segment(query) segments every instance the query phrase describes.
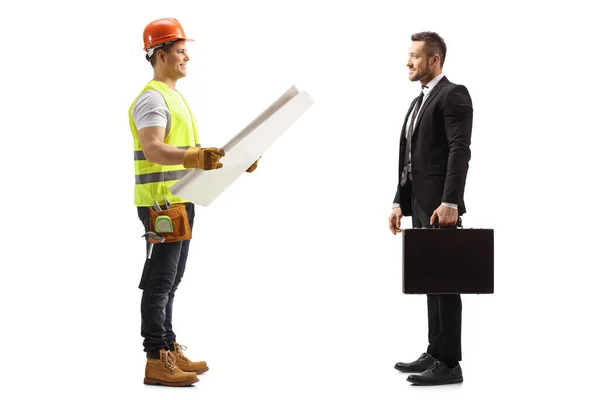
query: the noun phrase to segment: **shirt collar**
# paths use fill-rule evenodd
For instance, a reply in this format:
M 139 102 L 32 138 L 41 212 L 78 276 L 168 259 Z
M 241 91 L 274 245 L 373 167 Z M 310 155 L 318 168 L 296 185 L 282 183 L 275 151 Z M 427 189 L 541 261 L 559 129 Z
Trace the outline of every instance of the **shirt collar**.
M 424 88 L 422 88 L 425 97 L 426 96 L 427 96 L 430 91 L 434 88 L 445 75 L 442 73 L 441 73 L 434 78 L 428 83 L 426 84 Z

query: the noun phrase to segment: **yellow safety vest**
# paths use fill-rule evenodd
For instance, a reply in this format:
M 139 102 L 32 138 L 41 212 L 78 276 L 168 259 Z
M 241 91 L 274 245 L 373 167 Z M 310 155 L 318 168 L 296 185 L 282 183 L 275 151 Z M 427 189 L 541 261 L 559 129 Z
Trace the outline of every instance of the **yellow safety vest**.
M 183 96 L 179 99 L 177 94 L 164 83 L 152 79 L 138 95 L 129 108 L 129 122 L 133 137 L 134 155 L 135 184 L 134 191 L 134 205 L 139 206 L 152 206 L 155 201 L 163 205 L 165 196 L 171 203 L 187 202 L 187 200 L 172 194 L 169 188 L 186 174 L 190 170 L 181 165 L 162 165 L 146 161 L 132 115 L 132 110 L 136 100 L 143 92 L 150 89 L 158 91 L 163 97 L 170 114 L 170 129 L 163 142 L 181 149 L 186 149 L 191 146 L 200 146 L 195 118 Z M 181 103 L 182 98 L 185 105 Z

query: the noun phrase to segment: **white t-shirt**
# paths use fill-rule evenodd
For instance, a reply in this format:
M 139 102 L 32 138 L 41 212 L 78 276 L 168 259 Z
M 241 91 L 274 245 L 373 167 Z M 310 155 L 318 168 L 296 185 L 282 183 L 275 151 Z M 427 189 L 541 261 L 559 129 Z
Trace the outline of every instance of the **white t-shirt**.
M 164 99 L 162 95 L 157 90 L 147 90 L 140 95 L 133 107 L 132 114 L 135 125 L 138 131 L 146 127 L 155 126 L 160 126 L 165 127 L 167 135 L 170 129 L 170 114 Z M 177 94 L 177 97 L 181 102 L 185 110 L 187 111 L 187 107 L 181 96 L 177 91 L 172 91 Z M 187 114 L 188 121 L 191 125 L 191 117 L 188 111 Z

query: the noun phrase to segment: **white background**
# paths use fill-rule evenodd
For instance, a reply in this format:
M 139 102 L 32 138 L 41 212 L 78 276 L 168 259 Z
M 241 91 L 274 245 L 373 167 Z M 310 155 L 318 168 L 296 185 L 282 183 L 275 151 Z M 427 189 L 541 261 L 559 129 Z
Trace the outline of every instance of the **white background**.
M 0 5 L 2 131 L 1 160 L 5 178 L 1 188 L 2 228 L 0 389 L 2 398 L 104 398 L 298 399 L 501 398 L 541 394 L 591 398 L 599 387 L 594 383 L 598 353 L 598 154 L 598 25 L 589 1 L 448 2 L 358 1 L 144 1 L 111 2 L 23 1 Z M 144 258 L 143 229 L 133 205 L 132 145 L 127 108 L 153 73 L 142 52 L 142 30 L 149 21 L 166 16 L 178 18 L 190 38 L 188 76 L 177 83 L 198 116 L 202 145 L 221 146 L 292 84 L 312 94 L 316 103 L 271 147 L 253 174 L 243 176 L 208 208 L 198 207 L 188 268 L 175 300 L 175 329 L 190 358 L 207 360 L 211 369 L 192 389 L 143 386 L 144 362 L 140 325 L 138 285 Z M 495 229 L 496 294 L 463 296 L 463 384 L 430 388 L 413 387 L 392 366 L 398 361 L 413 361 L 427 346 L 426 298 L 401 294 L 401 237 L 390 234 L 386 223 L 396 187 L 399 133 L 407 108 L 420 87 L 408 81 L 406 63 L 411 33 L 434 29 L 448 42 L 445 72 L 450 81 L 466 85 L 473 99 L 472 159 L 467 181 L 465 226 Z

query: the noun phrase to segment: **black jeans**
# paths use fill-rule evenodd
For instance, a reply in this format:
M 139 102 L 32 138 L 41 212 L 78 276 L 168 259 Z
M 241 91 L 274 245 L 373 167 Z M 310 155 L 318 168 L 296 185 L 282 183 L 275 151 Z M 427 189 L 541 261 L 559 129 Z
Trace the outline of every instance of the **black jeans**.
M 427 353 L 452 366 L 462 359 L 461 348 L 461 323 L 462 305 L 460 294 L 444 294 L 442 295 L 427 295 L 428 319 L 428 335 L 429 345 L 427 349 Z M 413 228 L 431 228 L 430 220 L 431 216 L 426 213 L 419 205 L 413 195 L 412 208 L 412 220 Z
M 141 334 L 144 339 L 143 344 L 145 352 L 155 351 L 164 348 L 169 348 L 176 340 L 176 336 L 173 330 L 172 323 L 174 295 L 183 277 L 189 250 L 190 240 L 177 242 L 154 244 L 151 257 L 145 266 L 146 272 L 142 276 L 140 287 L 143 291 L 141 303 Z M 148 207 L 138 207 L 138 215 L 144 226 L 145 232 L 148 232 L 150 228 Z M 187 203 L 186 210 L 190 226 L 192 229 L 195 214 L 194 203 Z

